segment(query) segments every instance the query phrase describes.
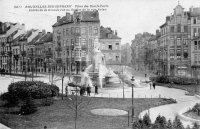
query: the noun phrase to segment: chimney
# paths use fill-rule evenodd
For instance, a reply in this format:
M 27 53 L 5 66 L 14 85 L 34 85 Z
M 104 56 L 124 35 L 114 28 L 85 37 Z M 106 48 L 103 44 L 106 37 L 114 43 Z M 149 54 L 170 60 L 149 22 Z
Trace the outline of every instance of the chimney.
M 70 13 L 67 12 L 66 15 L 67 20 L 70 21 Z
M 38 33 L 39 37 L 42 37 L 43 33 L 42 35 L 42 32 L 40 32 Z
M 62 18 L 59 16 L 57 16 L 57 22 Z
M 44 28 L 42 31 L 42 35 L 46 34 L 46 32 Z
M 23 22 L 22 26 L 22 30 L 26 31 L 25 30 L 25 24 Z
M 117 37 L 117 30 L 115 30 L 115 34 Z
M 167 16 L 166 18 L 166 22 L 169 21 L 170 21 L 170 16 Z
M 160 32 L 157 28 L 156 32 L 156 36 L 159 36 Z

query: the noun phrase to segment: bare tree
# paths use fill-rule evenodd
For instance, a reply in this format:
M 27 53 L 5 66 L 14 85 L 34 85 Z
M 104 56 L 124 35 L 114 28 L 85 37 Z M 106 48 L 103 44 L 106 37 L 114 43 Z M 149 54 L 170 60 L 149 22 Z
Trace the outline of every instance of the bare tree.
M 69 101 L 67 102 L 69 102 L 68 107 L 73 111 L 75 115 L 74 114 L 75 125 L 75 129 L 77 129 L 77 121 L 78 117 L 82 115 L 82 112 L 86 109 L 88 109 L 88 106 L 91 105 L 91 99 L 89 99 L 89 97 L 86 98 L 90 100 L 84 100 L 85 97 L 79 96 L 78 98 L 78 93 L 77 84 L 76 86 L 76 95 L 74 96 L 68 97 Z

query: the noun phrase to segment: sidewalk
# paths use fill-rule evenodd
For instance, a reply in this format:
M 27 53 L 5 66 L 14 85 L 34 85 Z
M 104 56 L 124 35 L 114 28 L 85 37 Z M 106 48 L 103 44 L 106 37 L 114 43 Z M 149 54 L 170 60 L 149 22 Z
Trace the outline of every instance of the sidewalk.
M 0 123 L 0 129 L 12 129 L 8 127 Z

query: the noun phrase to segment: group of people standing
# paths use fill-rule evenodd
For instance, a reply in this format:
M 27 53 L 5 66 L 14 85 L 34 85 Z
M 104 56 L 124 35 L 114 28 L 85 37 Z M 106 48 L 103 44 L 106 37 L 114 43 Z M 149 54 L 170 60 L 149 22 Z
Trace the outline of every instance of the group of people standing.
M 156 87 L 155 82 L 150 82 L 149 85 L 150 85 L 150 89 L 152 89 L 152 86 L 155 91 L 155 85 Z
M 85 95 L 85 91 L 87 94 L 87 96 L 90 96 L 91 91 L 91 87 L 89 85 L 86 87 L 81 87 L 80 90 L 80 94 L 81 96 Z M 95 94 L 98 94 L 98 86 L 96 85 L 94 85 L 95 89 Z

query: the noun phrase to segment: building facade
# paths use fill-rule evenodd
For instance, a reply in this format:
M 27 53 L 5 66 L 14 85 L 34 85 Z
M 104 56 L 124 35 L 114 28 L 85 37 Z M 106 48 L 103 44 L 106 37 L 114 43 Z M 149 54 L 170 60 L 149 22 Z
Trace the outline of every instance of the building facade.
M 25 33 L 25 26 L 24 24 L 14 23 L 7 22 L 3 23 L 1 21 L 1 25 L 0 42 L 0 54 L 1 52 L 0 59 L 0 68 L 5 70 L 6 71 L 10 73 L 13 71 L 14 71 L 13 66 L 13 52 L 12 47 L 15 39 L 20 35 L 24 33 Z M 16 65 L 15 63 L 14 65 Z
M 66 12 L 66 16 L 62 17 L 62 19 L 59 15 L 57 18 L 57 22 L 53 25 L 53 36 L 54 48 L 55 52 L 54 59 L 56 60 L 57 66 L 57 71 L 71 73 L 79 73 L 92 63 L 92 51 L 94 48 L 96 39 L 97 41 L 100 35 L 100 24 L 99 15 L 98 11 L 83 11 L 81 12 L 75 11 L 72 15 Z
M 100 44 L 100 49 L 102 53 L 103 53 L 105 57 L 105 61 L 106 65 L 120 65 L 121 63 L 121 38 L 117 35 L 117 31 L 113 32 L 115 31 L 111 30 L 111 28 L 105 28 L 102 26 L 101 25 L 100 32 L 100 36 L 99 40 Z
M 191 75 L 194 77 L 200 77 L 200 8 L 196 8 L 192 7 L 190 8 L 191 24 L 191 70 L 192 68 Z

